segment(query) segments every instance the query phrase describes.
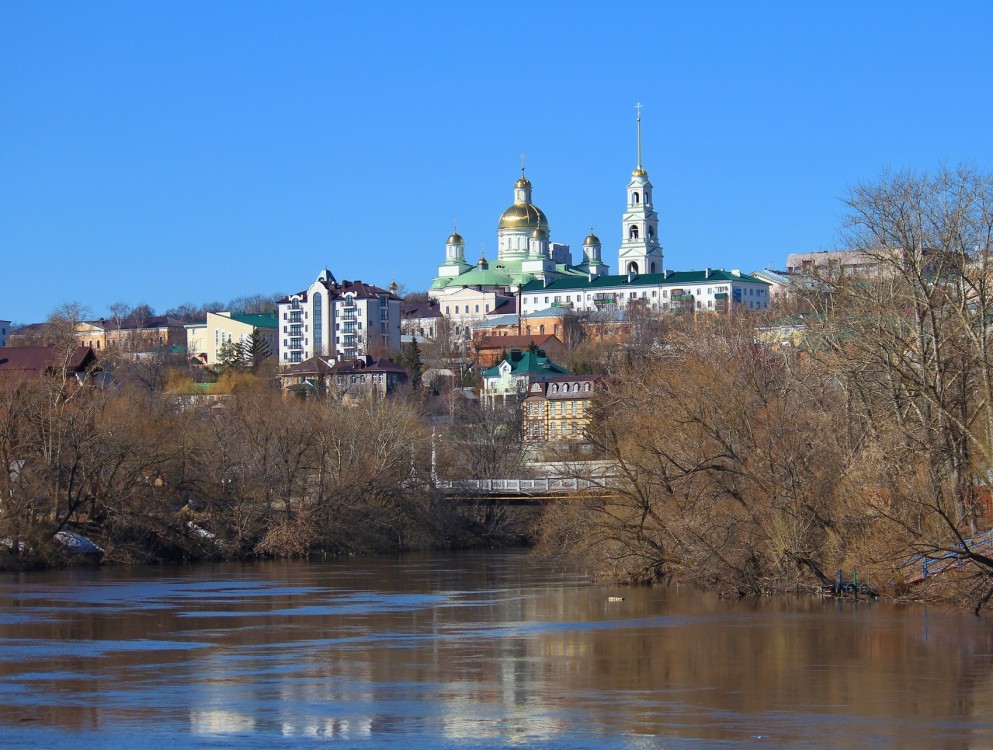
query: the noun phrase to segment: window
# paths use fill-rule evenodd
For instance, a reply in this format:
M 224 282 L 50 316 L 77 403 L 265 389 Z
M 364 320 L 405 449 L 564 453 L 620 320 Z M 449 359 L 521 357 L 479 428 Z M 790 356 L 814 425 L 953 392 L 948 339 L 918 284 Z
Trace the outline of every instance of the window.
M 629 239 L 634 240 L 639 239 L 639 231 L 637 225 L 631 224 L 629 230 Z
M 632 196 L 634 204 L 638 204 L 640 201 L 640 197 L 638 192 L 634 192 Z
M 320 292 L 315 292 L 313 300 L 313 308 L 315 324 L 314 331 L 315 341 L 320 341 L 322 338 L 323 315 L 322 306 L 322 296 Z

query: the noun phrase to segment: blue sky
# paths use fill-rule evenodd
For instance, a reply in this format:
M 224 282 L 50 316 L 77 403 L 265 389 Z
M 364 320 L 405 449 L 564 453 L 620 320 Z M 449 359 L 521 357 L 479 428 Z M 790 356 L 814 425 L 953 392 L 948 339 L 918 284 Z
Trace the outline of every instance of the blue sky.
M 636 160 L 634 103 L 643 102 L 643 162 L 652 180 L 667 268 L 780 268 L 790 252 L 835 248 L 847 187 L 889 168 L 929 169 L 966 162 L 990 172 L 992 111 L 989 41 L 993 3 L 837 2 L 452 3 L 210 2 L 7 2 L 0 4 L 0 200 L 0 318 L 36 322 L 64 301 L 80 301 L 99 317 L 113 302 L 147 303 L 160 312 L 174 305 L 304 289 L 326 265 L 340 278 L 425 290 L 434 276 L 454 221 L 466 240 L 469 259 L 495 256 L 497 220 L 509 204 L 524 152 L 536 202 L 549 218 L 552 241 L 570 244 L 576 254 L 592 222 L 604 245 L 604 258 L 615 269 L 626 183 Z

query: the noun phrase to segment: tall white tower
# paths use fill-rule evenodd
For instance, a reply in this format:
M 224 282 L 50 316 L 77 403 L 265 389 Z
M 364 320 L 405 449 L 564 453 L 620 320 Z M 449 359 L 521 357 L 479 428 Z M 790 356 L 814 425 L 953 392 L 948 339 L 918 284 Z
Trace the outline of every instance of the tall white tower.
M 658 235 L 658 216 L 653 208 L 652 199 L 652 185 L 649 181 L 647 173 L 642 167 L 641 150 L 641 124 L 640 111 L 642 106 L 640 102 L 636 107 L 638 111 L 637 122 L 637 166 L 627 187 L 627 205 L 622 222 L 622 241 L 619 251 L 618 274 L 654 274 L 663 272 L 663 254 Z

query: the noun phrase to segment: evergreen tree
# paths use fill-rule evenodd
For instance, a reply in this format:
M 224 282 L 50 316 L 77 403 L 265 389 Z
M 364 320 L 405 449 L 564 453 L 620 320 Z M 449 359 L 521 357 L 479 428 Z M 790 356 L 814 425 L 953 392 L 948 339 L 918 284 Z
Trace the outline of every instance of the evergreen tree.
M 407 370 L 412 387 L 416 389 L 421 387 L 422 375 L 425 368 L 422 359 L 420 349 L 417 342 L 416 337 L 412 337 L 411 343 L 402 356 L 400 364 Z
M 259 367 L 271 354 L 271 347 L 259 329 L 254 329 L 249 340 L 241 344 L 243 359 L 248 366 L 254 371 L 257 371 Z

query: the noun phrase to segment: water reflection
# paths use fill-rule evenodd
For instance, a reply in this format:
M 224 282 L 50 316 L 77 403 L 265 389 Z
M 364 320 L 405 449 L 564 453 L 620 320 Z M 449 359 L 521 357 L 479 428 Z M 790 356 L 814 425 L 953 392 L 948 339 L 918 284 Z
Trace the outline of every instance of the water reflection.
M 104 570 L 12 575 L 0 580 L 0 743 L 43 747 L 84 738 L 122 748 L 153 734 L 174 745 L 212 743 L 263 746 L 278 737 L 383 744 L 401 738 L 404 746 L 678 747 L 993 748 L 991 664 L 993 637 L 986 621 L 969 616 L 872 604 L 798 599 L 728 601 L 675 589 L 616 590 L 591 585 L 582 575 L 537 563 L 520 551 L 322 563 L 231 564 L 183 569 Z

